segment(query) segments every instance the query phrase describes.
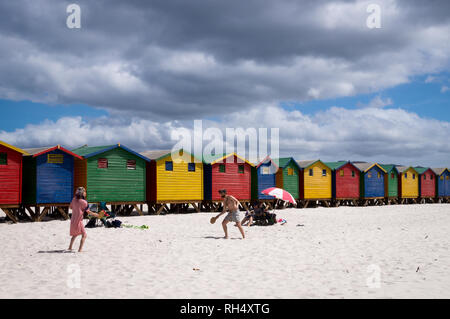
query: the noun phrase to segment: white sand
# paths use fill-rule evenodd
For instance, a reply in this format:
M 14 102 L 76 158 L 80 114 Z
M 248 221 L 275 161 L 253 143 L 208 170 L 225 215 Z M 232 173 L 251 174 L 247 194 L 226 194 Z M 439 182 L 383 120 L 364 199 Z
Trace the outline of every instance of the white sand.
M 434 204 L 384 207 L 295 209 L 278 211 L 278 216 L 287 220 L 288 224 L 265 227 L 253 227 L 246 229 L 248 238 L 240 241 L 238 231 L 234 226 L 230 227 L 231 240 L 224 240 L 220 223 L 209 225 L 210 213 L 136 217 L 118 217 L 124 222 L 135 225 L 148 224 L 150 230 L 90 228 L 84 253 L 51 253 L 68 247 L 69 221 L 55 221 L 39 223 L 0 224 L 0 298 L 75 298 L 79 297 L 94 298 L 128 297 L 133 298 L 381 298 L 450 298 L 450 205 Z M 369 288 L 366 282 L 371 273 L 367 272 L 370 265 L 381 270 L 380 288 Z M 81 288 L 70 288 L 67 283 L 76 283 L 76 267 L 80 268 Z

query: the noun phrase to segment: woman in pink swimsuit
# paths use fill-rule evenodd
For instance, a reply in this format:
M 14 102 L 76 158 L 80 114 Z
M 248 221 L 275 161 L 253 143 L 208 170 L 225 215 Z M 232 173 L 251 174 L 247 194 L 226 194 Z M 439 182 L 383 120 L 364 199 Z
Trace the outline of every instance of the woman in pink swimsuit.
M 72 212 L 70 230 L 70 236 L 72 236 L 70 243 L 69 250 L 72 250 L 72 247 L 75 240 L 79 235 L 83 235 L 82 236 L 78 252 L 81 252 L 85 241 L 87 237 L 87 234 L 85 230 L 83 222 L 84 213 L 86 210 L 88 214 L 96 216 L 96 214 L 87 210 L 88 204 L 86 200 L 85 201 L 86 195 L 86 190 L 82 187 L 78 187 L 74 197 L 70 205 Z

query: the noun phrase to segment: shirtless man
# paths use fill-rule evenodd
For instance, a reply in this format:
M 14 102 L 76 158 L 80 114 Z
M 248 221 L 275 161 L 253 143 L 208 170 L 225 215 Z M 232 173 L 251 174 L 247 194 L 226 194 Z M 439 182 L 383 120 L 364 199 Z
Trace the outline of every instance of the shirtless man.
M 230 195 L 227 195 L 227 192 L 224 188 L 218 191 L 223 200 L 223 211 L 214 218 L 217 219 L 228 211 L 227 215 L 224 219 L 222 223 L 223 228 L 225 235 L 224 239 L 228 239 L 228 235 L 227 224 L 230 222 L 235 222 L 237 226 L 241 233 L 243 239 L 245 239 L 245 234 L 243 229 L 241 225 L 241 220 L 242 218 L 241 213 L 238 208 L 239 202 L 236 198 Z

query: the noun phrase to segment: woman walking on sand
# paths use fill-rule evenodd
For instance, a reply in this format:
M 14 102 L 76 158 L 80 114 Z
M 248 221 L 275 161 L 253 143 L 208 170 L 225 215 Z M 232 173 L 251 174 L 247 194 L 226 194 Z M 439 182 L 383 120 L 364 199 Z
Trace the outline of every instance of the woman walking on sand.
M 95 216 L 96 214 L 87 210 L 88 204 L 86 200 L 86 190 L 82 187 L 78 187 L 76 191 L 75 195 L 70 205 L 72 212 L 70 228 L 70 236 L 72 236 L 68 250 L 72 250 L 72 247 L 75 240 L 79 235 L 82 235 L 78 252 L 82 252 L 82 249 L 87 236 L 83 223 L 84 212 L 87 211 L 88 214 Z

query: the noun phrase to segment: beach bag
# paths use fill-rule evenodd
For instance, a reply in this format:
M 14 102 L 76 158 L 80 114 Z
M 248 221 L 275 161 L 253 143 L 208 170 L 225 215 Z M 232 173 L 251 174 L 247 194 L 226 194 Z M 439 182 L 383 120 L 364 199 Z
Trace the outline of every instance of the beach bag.
M 112 223 L 111 223 L 114 228 L 120 228 L 122 223 L 121 221 L 116 219 L 117 220 L 112 221 Z
M 96 218 L 93 218 L 89 219 L 89 220 L 85 226 L 87 228 L 92 228 L 96 227 Z

